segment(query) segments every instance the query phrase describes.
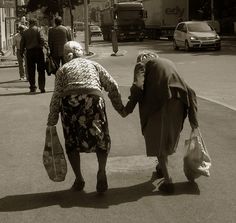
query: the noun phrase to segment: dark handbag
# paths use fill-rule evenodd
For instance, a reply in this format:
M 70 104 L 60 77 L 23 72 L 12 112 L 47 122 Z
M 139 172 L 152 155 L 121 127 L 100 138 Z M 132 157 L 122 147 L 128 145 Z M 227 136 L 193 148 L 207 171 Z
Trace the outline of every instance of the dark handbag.
M 55 61 L 51 55 L 47 55 L 45 64 L 46 66 L 46 71 L 49 77 L 51 74 L 56 74 L 57 70 L 58 70 L 59 66 Z
M 56 126 L 50 126 L 52 127 L 47 127 L 46 132 L 45 144 L 43 154 L 43 163 L 49 177 L 52 181 L 59 182 L 64 181 L 67 173 L 67 164 L 63 149 L 61 144 L 57 133 Z

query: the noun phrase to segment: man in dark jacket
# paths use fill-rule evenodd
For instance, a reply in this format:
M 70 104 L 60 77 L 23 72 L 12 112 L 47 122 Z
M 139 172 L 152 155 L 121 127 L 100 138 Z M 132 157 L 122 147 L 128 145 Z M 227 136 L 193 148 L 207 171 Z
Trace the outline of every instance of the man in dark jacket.
M 64 64 L 65 62 L 63 56 L 64 44 L 72 39 L 71 34 L 68 29 L 64 26 L 62 24 L 62 19 L 59 15 L 58 17 L 56 17 L 54 21 L 56 26 L 52 28 L 49 29 L 48 38 L 48 42 L 50 50 L 50 53 L 55 62 L 60 66 L 60 64 Z
M 35 93 L 37 88 L 35 84 L 35 72 L 36 66 L 37 64 L 38 78 L 38 85 L 41 92 L 42 93 L 46 92 L 45 91 L 45 60 L 44 56 L 43 47 L 47 48 L 47 44 L 44 38 L 43 34 L 41 30 L 37 25 L 37 20 L 35 19 L 30 19 L 29 22 L 29 29 L 28 29 L 23 33 L 20 45 L 20 51 L 22 58 L 25 50 L 26 48 L 27 69 L 28 74 L 28 78 L 30 86 L 30 92 Z

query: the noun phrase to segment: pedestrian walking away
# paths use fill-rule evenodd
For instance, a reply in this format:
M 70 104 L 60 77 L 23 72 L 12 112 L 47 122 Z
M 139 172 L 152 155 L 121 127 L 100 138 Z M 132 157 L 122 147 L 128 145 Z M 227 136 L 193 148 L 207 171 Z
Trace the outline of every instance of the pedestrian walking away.
M 100 193 L 104 192 L 108 189 L 108 185 L 106 173 L 106 169 L 107 157 L 109 153 L 111 144 L 108 126 L 108 122 L 105 107 L 105 102 L 102 93 L 102 88 L 106 91 L 116 111 L 122 115 L 124 107 L 121 100 L 121 96 L 116 82 L 112 77 L 101 65 L 96 62 L 83 58 L 83 50 L 80 44 L 74 41 L 68 41 L 64 47 L 64 54 L 66 62 L 63 66 L 59 68 L 55 76 L 55 88 L 51 99 L 49 112 L 47 126 L 53 126 L 57 124 L 60 112 L 65 142 L 65 147 L 68 158 L 76 177 L 72 189 L 79 191 L 84 189 L 85 183 L 81 170 L 80 163 L 80 153 L 84 152 L 89 153 L 96 153 L 98 162 L 98 166 L 96 190 Z
M 72 40 L 71 34 L 69 30 L 63 25 L 62 24 L 62 19 L 59 15 L 58 17 L 56 17 L 54 21 L 55 23 L 55 27 L 49 29 L 48 36 L 48 43 L 50 51 L 50 54 L 54 60 L 58 65 L 59 66 L 64 64 L 65 63 L 63 54 L 64 48 L 65 43 Z
M 36 66 L 37 66 L 38 78 L 38 86 L 42 94 L 43 93 L 45 92 L 45 59 L 43 49 L 44 46 L 47 50 L 47 43 L 40 28 L 37 25 L 37 20 L 35 19 L 30 19 L 29 22 L 29 29 L 27 29 L 22 35 L 20 51 L 22 57 L 26 48 L 27 67 L 28 77 L 28 78 L 30 86 L 30 92 L 36 92 L 37 86 L 36 88 L 35 74 L 36 70 Z
M 182 131 L 185 118 L 188 116 L 192 129 L 194 130 L 198 127 L 197 112 L 197 102 L 195 93 L 193 89 L 191 89 L 179 75 L 173 62 L 167 59 L 159 57 L 156 53 L 150 51 L 146 51 L 139 54 L 137 58 L 137 63 L 134 70 L 134 82 L 130 89 L 131 93 L 128 101 L 125 107 L 126 115 L 132 113 L 137 103 L 139 104 L 139 112 L 142 131 L 145 140 L 147 156 L 153 156 L 157 157 L 158 161 L 156 168 L 156 174 L 157 178 L 164 178 L 164 182 L 159 186 L 159 190 L 168 193 L 174 193 L 174 185 L 168 170 L 168 156 L 174 153 L 177 147 L 181 131 Z
M 27 27 L 22 25 L 21 24 L 18 28 L 18 32 L 13 36 L 13 46 L 12 44 L 13 51 L 13 55 L 16 55 L 19 67 L 19 70 L 20 80 L 26 80 L 28 79 L 27 70 L 27 65 L 25 53 L 23 53 L 23 58 L 20 52 L 20 44 L 23 32 L 27 29 Z

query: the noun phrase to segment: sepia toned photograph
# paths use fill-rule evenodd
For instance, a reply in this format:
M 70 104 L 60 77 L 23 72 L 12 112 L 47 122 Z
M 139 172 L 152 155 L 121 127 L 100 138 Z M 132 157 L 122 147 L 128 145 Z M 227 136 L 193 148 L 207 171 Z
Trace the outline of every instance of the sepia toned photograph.
M 0 198 L 0 223 L 199 223 L 236 223 L 236 166 L 236 0 L 51 0 L 0 0 Z

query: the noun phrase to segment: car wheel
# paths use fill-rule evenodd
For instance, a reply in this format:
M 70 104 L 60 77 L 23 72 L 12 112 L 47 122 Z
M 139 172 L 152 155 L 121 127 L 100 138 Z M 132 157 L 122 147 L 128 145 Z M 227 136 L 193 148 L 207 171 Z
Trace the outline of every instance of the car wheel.
M 185 49 L 186 51 L 190 51 L 190 49 L 189 44 L 187 40 L 185 40 Z
M 173 40 L 173 46 L 174 50 L 178 50 L 179 48 L 177 45 L 175 40 Z

